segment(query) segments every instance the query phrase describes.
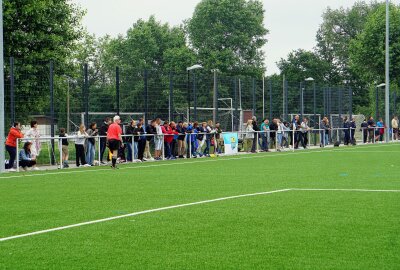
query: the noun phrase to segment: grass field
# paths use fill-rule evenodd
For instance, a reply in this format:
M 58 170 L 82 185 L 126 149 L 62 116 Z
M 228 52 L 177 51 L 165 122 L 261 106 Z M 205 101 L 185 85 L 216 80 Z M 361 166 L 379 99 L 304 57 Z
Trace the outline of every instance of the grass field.
M 57 172 L 42 172 L 27 175 L 9 174 L 0 177 L 0 269 L 400 269 L 400 165 L 398 160 L 400 144 L 363 146 L 348 148 L 301 151 L 293 153 L 269 153 L 210 159 L 171 161 L 147 164 L 130 164 L 115 171 L 107 168 Z M 7 237 L 133 213 L 151 209 L 159 210 L 101 222 L 3 241 Z M 160 208 L 178 205 L 172 209 Z

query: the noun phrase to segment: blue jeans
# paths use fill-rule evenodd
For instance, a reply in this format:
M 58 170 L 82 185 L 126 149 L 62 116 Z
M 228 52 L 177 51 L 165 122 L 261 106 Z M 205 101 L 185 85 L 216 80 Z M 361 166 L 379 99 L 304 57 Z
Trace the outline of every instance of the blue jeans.
M 90 142 L 88 142 L 87 146 L 86 157 L 86 161 L 89 165 L 93 165 L 93 164 L 95 157 L 95 145 Z
M 261 149 L 265 151 L 268 150 L 268 142 L 267 135 L 266 133 L 262 133 L 261 136 L 262 141 L 261 148 Z
M 9 154 L 10 158 L 9 157 L 9 162 L 5 167 L 5 169 L 9 169 L 13 168 L 16 157 L 16 147 L 13 147 L 6 145 L 6 149 Z
M 277 134 L 278 146 L 282 147 L 282 142 L 283 134 L 281 133 L 279 133 Z
M 165 156 L 165 158 L 170 158 L 172 157 L 171 152 L 171 143 L 165 142 L 164 141 Z
M 210 139 L 206 139 L 205 142 L 206 142 L 206 146 L 203 152 L 204 155 L 209 155 L 210 145 L 211 145 L 211 141 Z
M 127 160 L 128 162 L 132 162 L 132 143 L 128 143 L 126 144 L 127 148 L 127 153 L 128 151 Z
M 133 146 L 134 148 L 134 159 L 138 159 L 138 142 L 134 142 Z

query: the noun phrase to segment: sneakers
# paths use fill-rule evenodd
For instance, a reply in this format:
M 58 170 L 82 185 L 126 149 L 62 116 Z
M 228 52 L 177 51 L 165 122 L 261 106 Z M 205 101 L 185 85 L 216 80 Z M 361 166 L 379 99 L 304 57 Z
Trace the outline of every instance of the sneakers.
M 16 169 L 12 168 L 11 168 L 6 171 L 10 172 L 16 172 Z
M 41 169 L 37 167 L 32 167 L 32 171 L 39 171 Z

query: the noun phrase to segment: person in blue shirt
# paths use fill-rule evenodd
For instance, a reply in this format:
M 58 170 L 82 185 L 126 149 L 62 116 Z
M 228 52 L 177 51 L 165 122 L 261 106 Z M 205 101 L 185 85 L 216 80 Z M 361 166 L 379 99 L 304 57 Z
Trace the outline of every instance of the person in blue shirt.
M 383 119 L 381 118 L 379 118 L 379 120 L 376 124 L 376 125 L 378 128 L 375 133 L 376 135 L 376 140 L 379 140 L 381 142 L 383 141 L 384 133 L 384 126 Z
M 32 170 L 38 170 L 38 168 L 36 166 L 36 158 L 32 156 L 31 151 L 32 142 L 25 142 L 23 149 L 19 151 L 19 165 L 26 171 L 29 169 L 27 168 L 32 168 Z

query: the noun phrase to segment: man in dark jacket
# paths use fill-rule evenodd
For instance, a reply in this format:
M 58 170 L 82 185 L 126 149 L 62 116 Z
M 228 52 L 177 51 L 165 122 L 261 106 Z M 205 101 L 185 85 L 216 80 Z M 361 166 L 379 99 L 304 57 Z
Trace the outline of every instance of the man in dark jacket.
M 255 131 L 254 134 L 253 142 L 251 152 L 254 153 L 256 152 L 256 148 L 258 143 L 258 135 L 259 135 L 258 131 L 260 131 L 259 126 L 258 128 L 256 116 L 253 116 L 252 119 L 252 123 L 254 131 Z
M 105 150 L 106 150 L 107 138 L 106 138 L 109 125 L 111 124 L 111 120 L 108 116 L 107 118 L 105 118 L 103 123 L 100 128 L 99 132 L 99 136 L 101 136 L 100 141 L 100 160 L 101 164 L 106 164 L 103 162 L 103 158 Z M 107 156 L 107 160 L 109 159 Z

